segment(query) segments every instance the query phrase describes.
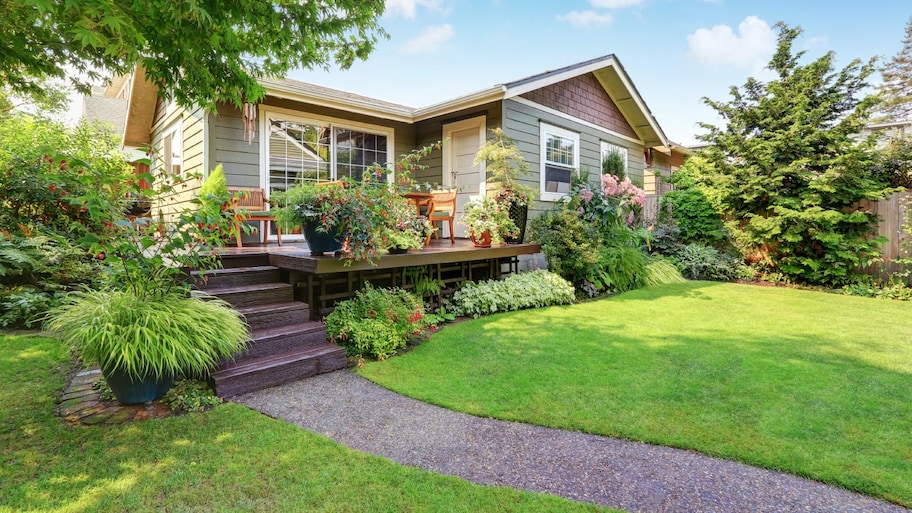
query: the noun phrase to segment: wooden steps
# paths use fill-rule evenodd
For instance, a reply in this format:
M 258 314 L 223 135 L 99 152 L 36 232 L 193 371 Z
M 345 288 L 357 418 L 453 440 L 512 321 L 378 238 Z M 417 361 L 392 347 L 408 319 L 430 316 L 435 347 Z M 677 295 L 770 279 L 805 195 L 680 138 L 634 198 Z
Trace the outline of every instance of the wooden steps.
M 294 291 L 290 284 L 282 282 L 280 269 L 268 264 L 268 259 L 253 256 L 223 257 L 224 268 L 206 273 L 205 277 L 191 272 L 191 278 L 200 290 L 193 292 L 199 295 L 212 295 L 230 303 L 247 318 L 250 331 L 248 347 L 232 361 L 224 363 L 210 375 L 217 394 L 222 397 L 228 397 L 278 385 L 346 367 L 347 361 L 344 348 L 327 342 L 324 323 L 309 320 L 310 308 L 306 303 L 294 301 Z

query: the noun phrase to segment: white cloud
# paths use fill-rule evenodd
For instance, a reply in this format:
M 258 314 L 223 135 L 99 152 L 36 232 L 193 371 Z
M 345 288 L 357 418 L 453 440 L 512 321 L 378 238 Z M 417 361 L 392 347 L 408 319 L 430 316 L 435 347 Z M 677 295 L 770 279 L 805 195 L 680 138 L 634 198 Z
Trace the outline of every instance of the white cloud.
M 612 23 L 614 18 L 611 13 L 600 13 L 589 10 L 584 11 L 572 11 L 565 14 L 556 16 L 558 21 L 570 23 L 571 25 L 583 27 L 587 27 L 595 25 L 608 25 Z
M 645 0 L 589 0 L 589 2 L 594 8 L 613 9 L 617 9 L 636 6 L 645 3 Z
M 417 14 L 417 7 L 421 6 L 429 10 L 436 11 L 441 11 L 443 8 L 443 0 L 386 0 L 385 5 L 385 14 L 392 16 L 401 16 L 410 19 L 415 19 Z
M 712 65 L 732 65 L 742 67 L 750 67 L 757 71 L 761 70 L 768 62 L 775 50 L 777 43 L 777 34 L 766 22 L 754 16 L 749 16 L 739 24 L 737 35 L 728 25 L 717 25 L 709 29 L 702 28 L 687 36 L 690 53 L 702 62 Z
M 440 26 L 430 26 L 426 28 L 416 37 L 406 42 L 401 48 L 402 52 L 409 54 L 427 53 L 435 51 L 444 43 L 452 38 L 456 34 L 451 24 L 445 24 Z

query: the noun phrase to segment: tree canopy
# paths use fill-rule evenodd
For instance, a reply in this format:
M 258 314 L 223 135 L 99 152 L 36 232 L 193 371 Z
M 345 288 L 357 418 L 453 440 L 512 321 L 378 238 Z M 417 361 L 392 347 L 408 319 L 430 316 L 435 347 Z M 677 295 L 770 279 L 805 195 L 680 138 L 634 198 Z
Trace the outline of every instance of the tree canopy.
M 884 113 L 896 120 L 912 120 L 912 19 L 911 17 L 906 26 L 902 49 L 894 56 L 886 62 L 882 70 L 883 83 L 881 89 L 884 95 Z
M 192 0 L 177 2 L 170 0 L 0 0 L 3 36 L 0 40 L 0 84 L 15 94 L 42 97 L 46 79 L 66 79 L 81 92 L 88 93 L 93 82 L 132 71 L 137 63 L 145 69 L 147 79 L 182 105 L 196 104 L 212 109 L 219 101 L 235 104 L 258 101 L 265 94 L 256 79 L 262 76 L 284 76 L 290 69 L 334 65 L 347 68 L 357 59 L 366 59 L 379 38 L 387 35 L 377 23 L 384 10 L 383 0 Z
M 860 200 L 879 200 L 890 191 L 887 185 L 870 176 L 875 157 L 872 140 L 862 140 L 858 135 L 878 102 L 877 96 L 864 96 L 868 77 L 874 72 L 874 62 L 854 61 L 840 71 L 833 68 L 835 55 L 831 52 L 803 65 L 804 52 L 793 53 L 793 43 L 802 30 L 779 23 L 778 47 L 768 66 L 777 77 L 765 83 L 750 77 L 742 87 L 731 87 L 729 101 L 714 101 L 704 97 L 704 102 L 718 112 L 726 122 L 726 126 L 701 125 L 709 132 L 701 138 L 711 144 L 703 154 L 711 165 L 705 180 L 735 242 L 749 260 L 791 281 L 837 286 L 852 281 L 857 270 L 879 256 L 879 240 L 871 237 L 877 216 L 857 207 Z

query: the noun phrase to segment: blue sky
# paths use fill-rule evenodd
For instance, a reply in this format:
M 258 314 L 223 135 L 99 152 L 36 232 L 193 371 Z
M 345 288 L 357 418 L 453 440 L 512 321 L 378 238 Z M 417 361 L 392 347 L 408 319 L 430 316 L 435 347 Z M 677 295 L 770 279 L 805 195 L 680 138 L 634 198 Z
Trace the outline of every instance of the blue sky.
M 905 26 L 912 13 L 911 0 L 789 0 L 564 0 L 559 2 L 531 0 L 389 0 L 381 24 L 390 35 L 365 62 L 357 62 L 349 71 L 300 70 L 288 77 L 418 108 L 548 70 L 615 53 L 669 138 L 684 145 L 696 142 L 699 121 L 716 122 L 714 112 L 699 101 L 702 96 L 725 101 L 731 85 L 742 85 L 749 76 L 762 77 L 776 42 L 773 25 L 779 21 L 805 29 L 796 46 L 814 58 L 834 50 L 840 67 L 855 58 L 892 57 L 901 49 Z

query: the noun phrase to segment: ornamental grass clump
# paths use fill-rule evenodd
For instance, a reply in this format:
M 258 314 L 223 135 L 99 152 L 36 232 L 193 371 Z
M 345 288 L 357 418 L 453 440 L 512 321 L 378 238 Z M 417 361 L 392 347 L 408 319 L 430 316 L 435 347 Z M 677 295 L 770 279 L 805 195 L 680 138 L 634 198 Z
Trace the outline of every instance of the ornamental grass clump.
M 203 377 L 223 359 L 228 359 L 245 348 L 248 337 L 247 326 L 242 316 L 227 303 L 214 298 L 206 300 L 184 296 L 181 290 L 160 298 L 150 299 L 128 288 L 119 290 L 103 290 L 72 293 L 64 304 L 50 312 L 45 328 L 75 347 L 77 353 L 85 362 L 98 364 L 106 375 L 114 372 L 123 373 L 138 379 L 148 376 L 182 376 Z
M 348 356 L 358 356 L 360 366 L 365 355 L 382 360 L 405 348 L 409 339 L 420 337 L 432 326 L 425 314 L 423 302 L 412 293 L 401 289 L 378 289 L 366 283 L 365 288 L 358 292 L 354 298 L 340 302 L 326 319 L 327 335 L 331 340 L 346 348 Z

